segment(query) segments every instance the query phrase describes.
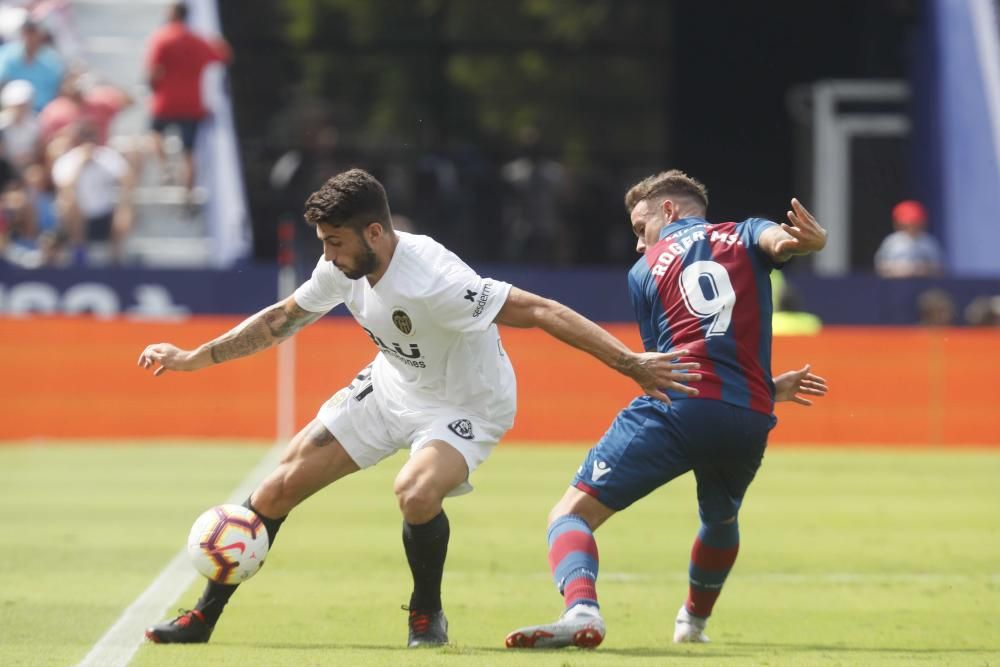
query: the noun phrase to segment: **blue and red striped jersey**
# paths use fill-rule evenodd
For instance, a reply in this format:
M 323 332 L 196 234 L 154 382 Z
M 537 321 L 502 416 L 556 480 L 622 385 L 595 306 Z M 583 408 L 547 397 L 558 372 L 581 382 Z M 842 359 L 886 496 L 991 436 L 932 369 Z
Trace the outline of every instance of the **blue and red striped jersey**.
M 629 288 L 645 350 L 664 352 L 685 347 L 691 352 L 683 361 L 700 361 L 702 380 L 690 384 L 701 392 L 696 398 L 717 400 L 772 415 L 774 402 L 774 386 L 771 374 L 771 333 L 772 303 L 769 273 L 777 265 L 756 245 L 761 233 L 776 223 L 760 218 L 714 224 L 700 218 L 684 218 L 664 227 L 656 244 L 648 248 L 628 274 Z M 688 398 L 683 394 L 668 392 L 672 400 Z

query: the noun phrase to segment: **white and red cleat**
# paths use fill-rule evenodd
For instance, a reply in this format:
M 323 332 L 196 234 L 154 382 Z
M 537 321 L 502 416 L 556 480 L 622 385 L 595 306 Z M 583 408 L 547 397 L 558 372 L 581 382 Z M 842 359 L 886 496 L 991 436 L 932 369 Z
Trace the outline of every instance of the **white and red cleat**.
M 585 604 L 578 604 L 567 610 L 555 623 L 544 625 L 530 626 L 516 630 L 507 636 L 505 642 L 507 648 L 557 648 L 571 646 L 592 649 L 597 647 L 604 639 L 606 632 L 605 625 L 597 607 Z
M 708 619 L 691 616 L 684 605 L 682 605 L 677 615 L 675 622 L 675 628 L 673 638 L 673 643 L 707 643 L 711 640 L 704 634 Z

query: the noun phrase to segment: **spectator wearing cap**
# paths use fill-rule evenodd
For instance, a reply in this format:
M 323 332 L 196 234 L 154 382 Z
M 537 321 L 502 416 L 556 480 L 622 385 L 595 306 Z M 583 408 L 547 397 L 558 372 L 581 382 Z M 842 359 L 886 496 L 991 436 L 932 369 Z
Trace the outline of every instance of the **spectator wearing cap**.
M 35 23 L 27 19 L 20 30 L 20 39 L 0 46 L 0 83 L 5 83 L 20 79 L 30 82 L 34 88 L 33 108 L 37 112 L 57 96 L 64 75 L 65 67 L 61 58 L 54 49 L 46 44 L 46 33 Z
M 187 27 L 188 9 L 184 3 L 178 2 L 170 5 L 167 24 L 157 30 L 149 39 L 145 61 L 148 80 L 153 92 L 151 106 L 153 147 L 162 164 L 165 160 L 162 136 L 167 129 L 173 127 L 179 132 L 183 143 L 186 171 L 183 180 L 190 194 L 194 184 L 193 148 L 200 123 L 208 115 L 201 96 L 202 74 L 208 65 L 215 62 L 230 62 L 231 50 L 227 42 L 220 37 L 209 40 L 194 33 Z
M 39 161 L 41 157 L 40 126 L 32 105 L 34 94 L 34 88 L 30 82 L 23 80 L 15 80 L 6 84 L 0 91 L 0 133 L 4 156 L 19 173 L 24 171 L 28 166 Z
M 914 200 L 906 200 L 899 203 L 893 208 L 892 215 L 894 231 L 883 240 L 875 255 L 875 269 L 880 276 L 888 278 L 900 278 L 935 276 L 942 274 L 942 251 L 938 242 L 925 229 L 927 221 L 927 213 L 922 204 Z

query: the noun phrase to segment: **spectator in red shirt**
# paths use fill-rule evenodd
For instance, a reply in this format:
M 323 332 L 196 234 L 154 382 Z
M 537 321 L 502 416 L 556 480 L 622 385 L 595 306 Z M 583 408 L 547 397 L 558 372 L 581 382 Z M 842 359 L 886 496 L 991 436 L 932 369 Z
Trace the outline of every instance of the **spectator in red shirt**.
M 162 137 L 164 131 L 173 125 L 179 132 L 183 143 L 186 171 L 183 181 L 190 193 L 194 183 L 193 147 L 200 122 L 206 115 L 201 96 L 201 78 L 205 67 L 214 62 L 230 62 L 232 49 L 221 37 L 209 40 L 190 31 L 186 25 L 188 13 L 185 3 L 177 2 L 170 6 L 167 24 L 154 32 L 149 41 L 145 62 L 147 76 L 153 92 L 151 108 L 154 148 L 162 164 L 165 159 Z
M 63 130 L 76 131 L 85 123 L 96 130 L 98 143 L 104 145 L 108 140 L 111 123 L 120 111 L 132 103 L 131 97 L 121 89 L 109 84 L 99 84 L 96 77 L 86 72 L 78 72 L 68 76 L 64 79 L 60 94 L 42 110 L 39 119 L 43 142 L 48 143 Z

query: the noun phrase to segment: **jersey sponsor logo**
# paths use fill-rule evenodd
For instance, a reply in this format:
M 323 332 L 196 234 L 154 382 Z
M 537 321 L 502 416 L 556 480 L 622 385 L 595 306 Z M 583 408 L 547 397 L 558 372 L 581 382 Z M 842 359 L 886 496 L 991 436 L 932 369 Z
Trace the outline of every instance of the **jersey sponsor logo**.
M 361 327 L 370 338 L 383 353 L 409 366 L 416 368 L 426 368 L 426 364 L 422 359 L 422 354 L 418 344 L 414 343 L 410 343 L 408 349 L 404 349 L 402 345 L 394 341 L 388 345 L 379 337 L 366 327 Z
M 483 312 L 489 299 L 492 289 L 492 281 L 484 281 L 482 288 L 482 292 L 479 297 L 478 302 L 476 302 L 476 306 L 473 312 L 473 318 L 479 317 Z
M 596 482 L 611 471 L 611 468 L 606 461 L 596 461 L 593 463 L 592 476 L 592 480 Z
M 478 292 L 466 289 L 466 294 L 463 298 L 470 301 L 470 302 L 475 303 L 475 297 L 477 296 Z
M 473 430 L 473 426 L 470 420 L 466 419 L 459 419 L 448 424 L 448 429 L 460 437 L 467 440 L 473 440 L 474 436 Z
M 391 316 L 394 324 L 399 331 L 405 335 L 410 335 L 413 330 L 413 326 L 412 321 L 408 314 L 401 308 L 398 308 L 393 311 Z

